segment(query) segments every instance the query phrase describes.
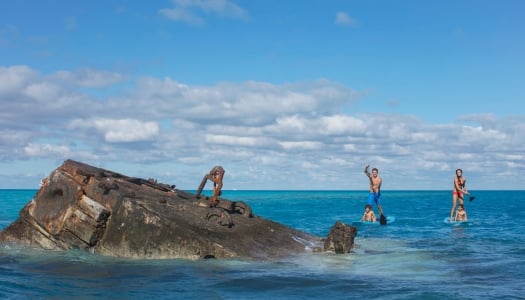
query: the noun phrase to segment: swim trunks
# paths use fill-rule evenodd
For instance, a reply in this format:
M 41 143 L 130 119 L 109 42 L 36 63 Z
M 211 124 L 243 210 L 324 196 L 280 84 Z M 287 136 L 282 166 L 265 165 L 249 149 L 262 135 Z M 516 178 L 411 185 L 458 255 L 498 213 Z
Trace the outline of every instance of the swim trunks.
M 370 192 L 369 195 L 368 200 L 368 204 L 373 205 L 379 205 L 381 204 L 380 197 L 381 196 L 380 193 L 374 193 Z

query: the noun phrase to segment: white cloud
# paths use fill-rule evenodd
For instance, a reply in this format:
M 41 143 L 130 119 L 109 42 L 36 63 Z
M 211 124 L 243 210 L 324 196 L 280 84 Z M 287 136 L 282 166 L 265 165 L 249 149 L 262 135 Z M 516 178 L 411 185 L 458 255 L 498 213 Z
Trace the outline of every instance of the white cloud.
M 159 10 L 159 14 L 160 14 L 174 21 L 178 21 L 193 24 L 205 24 L 205 16 L 210 15 L 217 15 L 225 17 L 241 19 L 245 19 L 248 17 L 248 13 L 242 8 L 233 2 L 228 0 L 172 0 L 173 8 L 164 8 Z
M 205 86 L 191 86 L 169 78 L 142 78 L 136 81 L 123 82 L 129 88 L 109 97 L 94 97 L 98 89 L 77 89 L 71 82 L 103 82 L 106 74 L 113 85 L 120 85 L 122 76 L 109 72 L 93 70 L 82 75 L 66 71 L 43 75 L 27 66 L 0 67 L 0 102 L 2 108 L 0 115 L 0 160 L 57 159 L 80 159 L 87 163 L 116 162 L 128 165 L 138 164 L 142 173 L 129 175 L 145 177 L 173 175 L 168 181 L 193 187 L 208 167 L 219 163 L 226 168 L 232 184 L 239 188 L 283 188 L 283 181 L 289 179 L 290 188 L 305 186 L 304 182 L 294 182 L 293 175 L 310 182 L 308 188 L 362 188 L 362 167 L 367 161 L 380 168 L 385 178 L 385 188 L 413 188 L 406 176 L 415 177 L 429 183 L 428 188 L 448 188 L 450 176 L 458 166 L 464 168 L 466 173 L 493 174 L 488 182 L 481 174 L 477 179 L 480 187 L 492 188 L 506 180 L 499 170 L 504 166 L 520 177 L 525 172 L 525 115 L 502 119 L 491 115 L 467 115 L 450 124 L 431 124 L 412 116 L 393 114 L 357 114 L 345 111 L 364 94 L 341 85 L 325 80 L 278 85 L 262 82 L 227 83 Z M 248 169 L 256 170 L 261 177 L 249 175 Z
M 358 26 L 358 21 L 347 14 L 346 12 L 342 11 L 338 11 L 336 14 L 335 18 L 334 23 L 338 25 L 350 26 L 354 27 Z
M 58 86 L 54 84 L 47 82 L 36 82 L 38 83 L 29 84 L 22 90 L 22 94 L 33 99 L 38 100 L 55 100 L 62 96 L 62 89 Z
M 141 78 L 138 82 L 137 88 L 121 99 L 110 100 L 109 106 L 118 107 L 119 110 L 126 109 L 138 110 L 156 118 L 170 117 L 176 114 L 182 118 L 209 123 L 228 124 L 233 121 L 237 127 L 241 124 L 262 126 L 270 124 L 274 121 L 276 117 L 297 114 L 310 114 L 314 111 L 320 115 L 354 102 L 362 95 L 353 90 L 337 84 L 323 80 L 318 81 L 281 85 L 282 86 L 258 82 L 247 82 L 238 84 L 226 83 L 220 83 L 214 86 L 189 86 L 175 81 L 169 78 L 160 79 L 152 78 Z M 155 103 L 154 107 L 151 103 Z
M 52 157 L 61 160 L 71 159 L 69 158 L 80 160 L 92 160 L 97 159 L 97 156 L 89 152 L 83 151 L 74 150 L 67 146 L 61 145 L 55 145 L 47 143 L 30 143 L 24 147 L 24 151 L 27 156 L 33 158 L 43 157 L 45 158 Z
M 4 97 L 21 89 L 29 83 L 39 77 L 39 73 L 26 66 L 12 66 L 10 67 L 0 67 L 0 96 Z
M 46 76 L 26 66 L 13 66 L 11 67 L 0 67 L 0 104 L 2 108 L 0 111 L 0 123 L 7 128 L 12 128 L 9 126 L 20 129 L 24 128 L 29 131 L 32 132 L 41 127 L 52 128 L 56 125 L 58 121 L 81 115 L 87 113 L 96 113 L 97 104 L 86 101 L 86 94 L 77 94 L 68 87 L 53 79 L 53 76 Z M 81 109 L 89 106 L 89 110 Z
M 168 8 L 159 10 L 159 13 L 164 16 L 174 21 L 177 21 L 197 25 L 204 24 L 205 22 L 203 18 L 194 14 L 194 13 L 187 9 L 181 8 L 175 8 L 167 9 Z
M 204 136 L 207 143 L 219 144 L 233 146 L 240 146 L 255 147 L 260 146 L 267 143 L 267 141 L 253 137 L 240 136 L 218 135 L 208 135 L 208 134 Z
M 84 120 L 75 120 L 69 125 L 73 129 L 85 129 L 94 128 L 99 132 L 101 132 L 104 136 L 105 141 L 110 143 L 131 142 L 146 141 L 151 140 L 159 135 L 159 126 L 157 122 L 144 122 L 132 119 L 104 119 L 96 118 L 98 119 Z
M 280 143 L 284 149 L 288 150 L 295 149 L 317 149 L 321 147 L 322 143 L 315 141 L 297 141 L 299 142 L 291 141 L 282 141 L 284 142 L 280 142 Z
M 291 115 L 293 116 L 278 117 L 276 121 L 276 125 L 279 127 L 275 130 L 278 131 L 283 131 L 287 132 L 294 131 L 302 132 L 306 129 L 308 125 L 308 121 L 304 118 L 302 118 L 296 115 Z
M 65 146 L 59 146 L 48 144 L 37 144 L 29 143 L 24 149 L 27 155 L 32 157 L 39 156 L 47 156 L 51 155 L 53 156 L 57 155 L 60 157 L 67 157 L 71 152 L 69 148 Z
M 361 134 L 367 129 L 364 121 L 357 118 L 351 116 L 341 115 L 333 115 L 331 116 L 324 116 L 320 118 L 320 124 L 319 128 L 323 133 L 328 134 L 340 135 L 343 134 Z

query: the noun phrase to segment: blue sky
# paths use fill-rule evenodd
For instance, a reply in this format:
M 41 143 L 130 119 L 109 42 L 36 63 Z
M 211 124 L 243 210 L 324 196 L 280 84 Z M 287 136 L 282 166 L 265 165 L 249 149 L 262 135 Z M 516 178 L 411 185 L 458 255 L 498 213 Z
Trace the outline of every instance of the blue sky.
M 226 168 L 225 189 L 367 189 L 367 182 L 361 170 L 366 163 L 379 168 L 384 181 L 383 189 L 451 189 L 455 168 L 463 168 L 470 189 L 522 189 L 525 178 L 525 24 L 522 20 L 524 1 L 284 1 L 196 0 L 148 1 L 42 1 L 0 1 L 0 188 L 37 188 L 40 180 L 69 158 L 136 177 L 151 178 L 185 189 L 195 189 L 206 172 L 217 163 Z

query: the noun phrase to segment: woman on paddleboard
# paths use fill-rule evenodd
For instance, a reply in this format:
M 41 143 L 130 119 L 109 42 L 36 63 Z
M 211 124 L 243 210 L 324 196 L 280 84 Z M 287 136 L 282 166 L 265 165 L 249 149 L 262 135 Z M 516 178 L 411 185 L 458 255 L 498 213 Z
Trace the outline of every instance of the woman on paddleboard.
M 454 214 L 456 210 L 456 208 L 458 201 L 461 206 L 465 205 L 464 204 L 464 194 L 468 194 L 468 192 L 466 188 L 466 179 L 467 178 L 463 177 L 463 173 L 462 169 L 457 169 L 456 172 L 456 176 L 454 179 L 454 185 L 452 193 L 452 207 L 450 213 L 450 222 L 454 222 Z

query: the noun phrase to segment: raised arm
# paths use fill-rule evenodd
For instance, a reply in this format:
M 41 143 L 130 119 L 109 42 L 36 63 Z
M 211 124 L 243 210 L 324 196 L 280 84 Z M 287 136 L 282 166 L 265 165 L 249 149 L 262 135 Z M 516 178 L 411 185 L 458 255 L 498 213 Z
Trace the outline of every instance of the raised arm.
M 371 176 L 369 172 L 369 168 L 370 166 L 371 165 L 367 164 L 364 169 L 364 172 L 367 177 L 371 178 Z

